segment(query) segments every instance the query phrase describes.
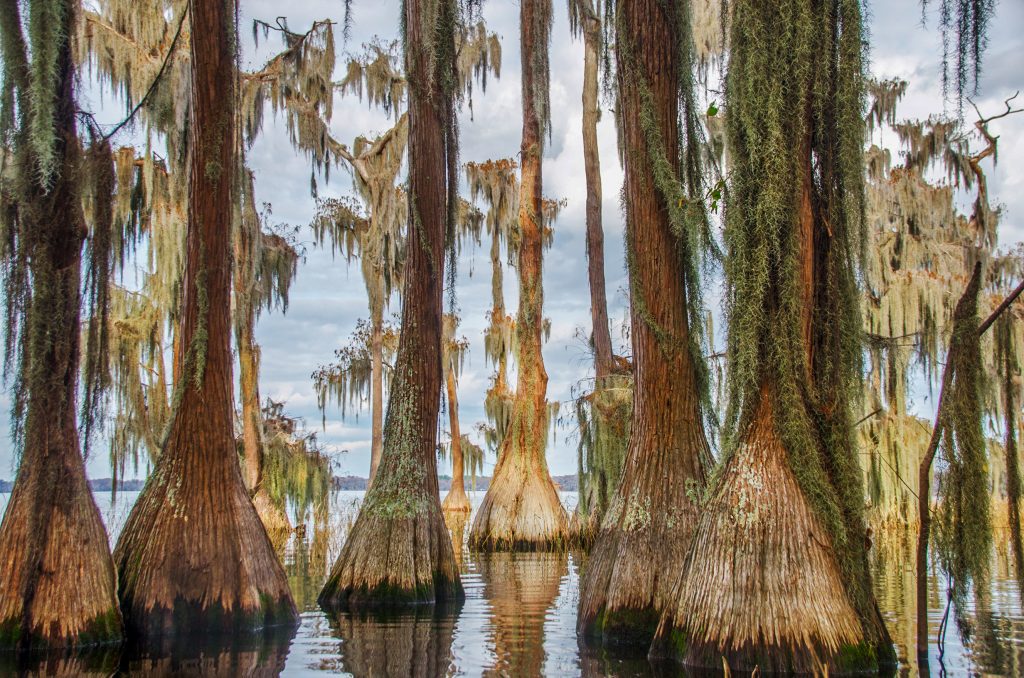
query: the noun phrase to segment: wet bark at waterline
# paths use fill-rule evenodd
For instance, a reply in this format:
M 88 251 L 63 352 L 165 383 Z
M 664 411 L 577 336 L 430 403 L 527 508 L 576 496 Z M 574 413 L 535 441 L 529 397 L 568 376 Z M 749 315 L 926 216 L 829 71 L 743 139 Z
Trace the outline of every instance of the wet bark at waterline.
M 543 361 L 541 339 L 543 316 L 542 264 L 543 240 L 541 209 L 543 132 L 545 111 L 538 109 L 538 90 L 547 87 L 546 56 L 541 67 L 534 55 L 537 50 L 547 51 L 548 30 L 551 8 L 550 0 L 523 0 L 520 17 L 523 72 L 522 91 L 523 121 L 519 221 L 518 273 L 520 286 L 518 315 L 515 328 L 518 345 L 518 377 L 509 426 L 498 450 L 498 461 L 488 490 L 474 520 L 470 535 L 470 546 L 477 549 L 543 549 L 565 542 L 567 538 L 567 517 L 547 467 L 545 453 L 548 430 L 547 375 Z
M 115 551 L 121 603 L 129 633 L 149 639 L 189 632 L 225 632 L 296 623 L 297 617 L 284 572 L 244 485 L 233 436 L 232 362 L 230 348 L 231 237 L 230 218 L 237 158 L 233 96 L 235 65 L 232 35 L 236 32 L 233 4 L 227 1 L 195 2 L 190 3 L 192 83 L 191 124 L 196 136 L 190 150 L 188 229 L 180 338 L 181 375 L 176 385 L 174 412 L 164 447 L 154 470 L 128 518 Z
M 21 459 L 15 485 L 0 528 L 0 649 L 35 649 L 117 642 L 122 636 L 122 622 L 116 599 L 115 576 L 106 533 L 87 483 L 76 424 L 76 394 L 80 364 L 80 320 L 82 247 L 87 231 L 81 207 L 81 154 L 75 127 L 74 70 L 68 41 L 75 15 L 75 2 L 59 3 L 64 25 L 52 27 L 58 36 L 53 120 L 41 124 L 54 126 L 56 155 L 53 182 L 47 187 L 37 181 L 34 153 L 24 151 L 24 131 L 16 135 L 20 152 L 12 157 L 24 179 L 18 215 L 9 235 L 32 282 L 24 311 L 22 354 L 24 413 Z M 27 86 L 28 57 L 16 2 L 0 8 L 6 45 L 19 41 L 25 66 L 23 86 Z M 27 90 L 18 89 L 19 103 L 26 108 L 31 100 Z
M 634 414 L 621 483 L 606 513 L 582 581 L 578 625 L 579 632 L 603 644 L 648 647 L 683 563 L 698 516 L 698 501 L 706 481 L 711 452 L 704 433 L 689 336 L 687 298 L 679 254 L 683 244 L 674 236 L 665 199 L 655 184 L 650 140 L 641 123 L 642 94 L 636 82 L 642 77 L 648 87 L 667 159 L 679 158 L 678 55 L 676 17 L 656 1 L 621 4 L 620 43 L 627 43 L 634 56 L 617 60 L 625 167 L 626 245 L 631 259 L 630 276 L 633 356 L 635 375 L 633 394 Z
M 442 384 L 441 343 L 446 229 L 453 214 L 455 167 L 451 163 L 457 144 L 453 122 L 452 92 L 443 90 L 448 64 L 437 52 L 454 52 L 454 34 L 437 34 L 433 24 L 455 25 L 455 2 L 447 0 L 434 4 L 420 0 L 404 1 L 406 70 L 409 74 L 409 143 L 410 245 L 406 264 L 402 327 L 384 427 L 384 444 L 380 465 L 354 525 L 318 600 L 327 609 L 363 605 L 397 605 L 463 599 L 463 592 L 450 537 L 441 511 L 436 468 L 437 425 Z

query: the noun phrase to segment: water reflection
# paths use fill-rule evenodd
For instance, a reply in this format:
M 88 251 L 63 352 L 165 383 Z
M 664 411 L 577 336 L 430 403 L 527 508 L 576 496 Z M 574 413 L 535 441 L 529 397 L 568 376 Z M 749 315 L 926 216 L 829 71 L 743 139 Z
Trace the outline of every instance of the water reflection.
M 581 569 L 586 559 L 581 553 L 473 554 L 464 549 L 468 516 L 451 516 L 448 521 L 466 594 L 466 603 L 457 607 L 422 607 L 395 616 L 372 612 L 327 616 L 317 607 L 316 597 L 358 511 L 362 493 L 339 492 L 333 498 L 329 511 L 307 515 L 303 532 L 292 536 L 283 553 L 286 573 L 302 618 L 300 629 L 266 636 L 259 634 L 226 641 L 226 645 L 186 643 L 149 649 L 113 648 L 81 655 L 16 656 L 0 652 L 0 675 L 194 675 L 303 676 L 342 672 L 356 676 L 430 676 L 461 675 L 656 676 L 685 675 L 677 665 L 651 666 L 644 657 L 625 659 L 579 645 L 574 631 Z M 947 635 L 943 661 L 947 675 L 1024 675 L 1024 622 L 1017 576 L 1019 559 L 1015 557 L 1009 529 L 995 533 L 990 586 L 972 596 L 968 612 L 972 633 L 967 647 L 953 625 Z M 886 530 L 875 532 L 871 558 L 879 604 L 898 649 L 901 676 L 919 675 L 916 659 L 914 533 Z M 930 663 L 919 673 L 941 675 L 935 639 L 946 601 L 945 582 L 929 572 L 929 603 Z M 95 496 L 114 539 L 135 495 L 125 492 L 113 506 L 106 494 Z
M 177 638 L 171 641 L 138 647 L 129 646 L 125 648 L 118 675 L 163 677 L 178 676 L 201 676 L 224 677 L 241 676 L 258 678 L 279 676 L 284 668 L 292 638 L 295 632 L 294 628 L 278 628 L 259 633 L 243 634 L 228 638 Z

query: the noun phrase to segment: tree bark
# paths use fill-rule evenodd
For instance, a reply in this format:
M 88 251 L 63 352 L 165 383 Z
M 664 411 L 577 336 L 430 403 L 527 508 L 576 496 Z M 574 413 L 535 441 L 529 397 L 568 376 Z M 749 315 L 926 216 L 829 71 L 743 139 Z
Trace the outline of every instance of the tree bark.
M 799 323 L 788 346 L 798 357 L 793 367 L 780 367 L 769 354 L 759 351 L 758 390 L 744 395 L 735 444 L 703 509 L 671 600 L 658 626 L 651 654 L 676 658 L 691 667 L 718 670 L 725 664 L 734 672 L 839 674 L 873 672 L 896 658 L 870 586 L 865 528 L 860 514 L 838 516 L 850 545 L 843 555 L 858 562 L 840 564 L 832 534 L 804 491 L 796 469 L 798 454 L 819 456 L 824 477 L 820 491 L 837 497 L 850 488 L 836 486 L 839 471 L 830 465 L 854 462 L 852 450 L 827 451 L 824 432 L 840 429 L 846 410 L 836 373 L 843 367 L 815 355 L 835 350 L 838 321 L 827 316 L 841 300 L 828 297 L 836 278 L 845 274 L 833 249 L 844 246 L 824 217 L 826 198 L 815 184 L 815 119 L 807 84 L 798 81 L 787 95 L 809 103 L 793 115 L 806 117 L 794 128 L 793 163 L 792 224 L 759 224 L 766 238 L 785 236 L 794 250 L 791 263 L 776 264 L 764 284 L 768 292 L 763 310 L 770 325 L 785 333 L 795 320 Z M 783 425 L 799 416 L 809 423 L 814 440 L 801 450 L 787 448 Z M 747 2 L 748 21 L 762 27 L 771 23 L 768 5 Z M 780 384 L 799 384 L 799 393 L 785 402 L 803 411 L 781 413 Z M 787 290 L 794 290 L 800 315 L 795 319 L 785 316 Z M 742 114 L 758 104 L 742 99 L 742 92 L 726 103 Z M 790 73 L 767 73 L 772 84 L 790 78 Z M 864 584 L 866 600 L 855 599 L 852 586 Z M 738 133 L 755 135 L 762 130 L 758 122 Z M 734 51 L 733 60 L 747 56 Z
M 582 131 L 587 193 L 586 202 L 586 249 L 588 261 L 588 276 L 591 296 L 592 336 L 594 348 L 596 386 L 602 385 L 604 378 L 611 374 L 614 366 L 608 316 L 604 260 L 604 240 L 602 224 L 602 188 L 598 145 L 597 128 L 600 112 L 598 105 L 598 70 L 601 27 L 592 6 L 591 0 L 583 0 L 591 5 L 590 15 L 583 19 L 584 53 L 584 76 L 582 97 L 583 113 Z
M 32 175 L 18 236 L 29 260 L 32 289 L 24 321 L 27 331 L 21 357 L 24 362 L 26 402 L 22 458 L 10 501 L 0 527 L 0 649 L 33 649 L 118 642 L 122 636 L 122 619 L 117 605 L 114 569 L 104 526 L 87 483 L 76 425 L 76 405 L 80 352 L 81 254 L 87 230 L 82 212 L 78 183 L 82 159 L 75 125 L 74 70 L 69 43 L 77 4 L 65 1 L 63 11 L 64 25 L 57 29 L 62 41 L 57 50 L 58 87 L 54 120 L 58 165 L 52 186 L 44 188 Z M 18 24 L 3 29 L 21 32 L 17 8 L 7 7 L 0 13 Z M 25 107 L 29 92 L 19 91 Z M 21 160 L 35 164 L 34 153 Z M 35 166 L 20 169 L 32 174 Z
M 255 301 L 253 297 L 253 281 L 255 244 L 251 242 L 253 234 L 243 223 L 235 239 L 235 252 L 236 272 L 233 277 L 236 311 L 240 316 L 235 323 L 235 331 L 240 374 L 240 384 L 244 481 L 259 515 L 272 541 L 276 544 L 283 542 L 291 532 L 291 525 L 285 512 L 273 502 L 263 484 L 263 458 L 265 450 L 265 441 L 263 417 L 260 405 L 259 378 L 260 351 L 255 339 Z
M 445 513 L 468 513 L 472 510 L 464 485 L 464 461 L 461 444 L 461 436 L 458 411 L 458 400 L 455 373 L 452 365 L 445 365 L 446 377 L 446 386 L 448 399 L 449 421 L 451 436 L 452 481 L 449 491 L 441 505 Z
M 542 159 L 541 112 L 536 109 L 534 91 L 543 74 L 536 71 L 535 49 L 547 50 L 543 35 L 537 35 L 536 15 L 547 0 L 522 0 L 520 17 L 521 37 L 523 126 L 521 149 L 521 183 L 520 187 L 518 268 L 519 278 L 519 307 L 515 331 L 518 345 L 518 377 L 509 428 L 501 443 L 492 481 L 474 520 L 470 535 L 471 547 L 483 549 L 525 549 L 544 548 L 564 542 L 567 537 L 567 517 L 547 468 L 545 453 L 548 424 L 548 413 L 546 397 L 547 375 L 543 361 L 541 335 L 543 316 L 542 262 L 543 240 L 541 217 L 542 189 Z
M 710 449 L 704 433 L 693 362 L 689 348 L 688 303 L 679 256 L 682 245 L 672 232 L 665 199 L 655 186 L 650 151 L 641 123 L 641 94 L 635 69 L 639 69 L 651 92 L 657 124 L 664 140 L 665 152 L 678 173 L 679 142 L 677 82 L 678 62 L 673 13 L 655 0 L 622 3 L 620 49 L 632 51 L 635 63 L 631 68 L 623 57 L 617 60 L 625 166 L 626 239 L 630 257 L 632 336 L 635 373 L 633 422 L 621 484 L 607 512 L 582 581 L 578 625 L 580 632 L 606 644 L 648 646 L 687 552 L 698 517 L 697 500 L 706 483 Z
M 449 534 L 442 517 L 436 471 L 436 441 L 442 379 L 441 350 L 445 236 L 453 198 L 454 158 L 457 142 L 454 134 L 452 92 L 443 90 L 445 69 L 453 65 L 435 57 L 437 50 L 454 51 L 454 34 L 435 34 L 435 25 L 455 25 L 454 1 L 404 0 L 406 71 L 409 75 L 409 185 L 410 203 L 409 248 L 403 298 L 402 327 L 387 413 L 380 466 L 345 545 L 318 599 L 321 605 L 329 608 L 368 604 L 401 604 L 461 600 L 464 596 Z
M 374 311 L 371 321 L 371 377 L 372 381 L 371 408 L 372 427 L 371 450 L 371 463 L 369 479 L 371 485 L 376 476 L 380 463 L 383 445 L 383 313 Z
M 121 600 L 130 632 L 142 638 L 168 637 L 187 631 L 223 632 L 296 623 L 297 616 L 283 569 L 244 486 L 235 448 L 233 429 L 232 363 L 230 351 L 231 231 L 229 223 L 238 163 L 235 106 L 235 5 L 231 0 L 190 1 L 192 84 L 188 225 L 180 334 L 181 377 L 175 386 L 174 412 L 162 453 L 127 521 L 115 551 Z

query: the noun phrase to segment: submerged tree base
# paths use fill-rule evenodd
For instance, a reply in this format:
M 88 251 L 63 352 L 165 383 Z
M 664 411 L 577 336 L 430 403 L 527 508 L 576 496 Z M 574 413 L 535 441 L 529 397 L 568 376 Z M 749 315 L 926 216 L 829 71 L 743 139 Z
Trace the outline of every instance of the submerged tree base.
M 463 513 L 468 515 L 472 510 L 470 501 L 463 488 L 459 488 L 453 487 L 447 494 L 442 503 L 442 509 L 445 515 L 456 513 Z
M 173 451 L 166 449 L 129 517 L 114 554 L 126 627 L 132 636 L 147 640 L 188 633 L 229 633 L 296 624 L 298 617 L 282 566 L 242 482 L 238 466 L 229 467 L 232 457 L 218 465 L 226 477 L 211 480 L 206 473 L 171 473 Z
M 527 551 L 560 549 L 568 546 L 567 515 L 560 501 L 556 487 L 544 467 L 542 474 L 522 460 L 510 460 L 507 465 L 499 463 L 490 486 L 473 522 L 469 537 L 470 549 L 486 551 L 518 550 Z
M 842 674 L 878 671 L 887 661 L 892 648 L 877 648 L 865 641 L 864 629 L 845 587 L 830 536 L 811 509 L 788 463 L 788 456 L 774 430 L 771 411 L 763 399 L 761 409 L 725 467 L 698 524 L 681 579 L 657 631 L 650 653 L 653 657 L 672 658 L 694 668 L 721 669 L 724 661 L 735 672 Z
M 117 604 L 114 571 L 105 528 L 87 485 L 83 463 L 76 450 L 73 457 L 61 461 L 42 456 L 28 457 L 24 460 L 0 529 L 0 649 L 31 650 L 99 645 L 119 642 L 122 638 L 122 620 Z
M 427 497 L 397 509 L 388 503 L 380 492 L 374 496 L 372 489 L 360 513 L 318 599 L 319 604 L 326 609 L 344 609 L 363 606 L 394 606 L 464 600 L 464 594 L 449 534 L 436 498 L 431 503 Z

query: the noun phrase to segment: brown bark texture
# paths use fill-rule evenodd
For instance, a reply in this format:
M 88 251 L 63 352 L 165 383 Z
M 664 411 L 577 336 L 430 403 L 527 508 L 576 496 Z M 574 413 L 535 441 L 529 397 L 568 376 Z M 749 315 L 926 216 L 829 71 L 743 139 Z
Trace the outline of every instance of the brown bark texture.
M 255 264 L 252 260 L 255 250 L 255 243 L 251 242 L 254 234 L 243 225 L 238 231 L 235 240 L 235 273 L 233 277 L 236 311 L 240 316 L 236 321 L 235 332 L 239 363 L 244 481 L 263 524 L 275 544 L 285 539 L 292 529 L 285 512 L 272 501 L 263 483 L 263 457 L 265 449 L 265 435 L 259 387 L 260 350 L 255 338 L 256 304 L 253 294 Z
M 543 227 L 541 219 L 543 146 L 541 113 L 536 106 L 536 80 L 543 79 L 533 52 L 539 49 L 547 50 L 546 35 L 539 31 L 536 13 L 544 11 L 545 0 L 524 0 L 521 5 L 520 20 L 521 31 L 523 130 L 522 134 L 518 264 L 519 282 L 519 307 L 515 330 L 518 344 L 518 376 L 510 423 L 498 451 L 498 459 L 490 486 L 476 515 L 470 534 L 470 546 L 479 549 L 527 549 L 546 548 L 566 542 L 567 536 L 567 517 L 547 467 L 545 452 L 548 424 L 548 411 L 546 398 L 547 374 L 544 366 L 541 341 L 543 301 L 542 278 Z
M 861 563 L 840 563 L 832 536 L 798 482 L 792 452 L 784 446 L 779 405 L 780 368 L 762 354 L 757 397 L 746 398 L 735 445 L 701 511 L 691 545 L 670 602 L 659 623 L 651 654 L 660 657 L 673 657 L 691 667 L 719 670 L 725 662 L 735 672 L 842 674 L 878 671 L 892 651 L 892 644 L 867 582 L 869 600 L 857 602 L 846 573 L 864 567 L 857 576 L 869 577 L 866 550 L 847 549 L 846 557 L 863 558 Z M 795 404 L 819 431 L 835 425 L 833 419 L 843 416 L 832 374 L 821 371 L 815 351 L 827 352 L 835 338 L 822 315 L 831 312 L 830 277 L 840 275 L 832 248 L 841 247 L 823 216 L 822 198 L 814 182 L 812 107 L 807 104 L 804 136 L 796 148 L 793 239 L 796 289 L 800 299 L 799 335 L 792 350 L 803 351 L 795 380 L 805 389 Z M 778 270 L 767 283 L 771 292 L 765 313 L 781 328 L 792 319 L 781 317 L 784 271 Z M 842 519 L 851 539 L 867 543 L 862 518 L 843 515 Z M 812 452 L 828 463 L 820 433 Z M 829 477 L 826 492 L 841 492 Z
M 383 312 L 373 311 L 371 342 L 371 377 L 372 381 L 371 406 L 371 463 L 369 479 L 371 485 L 379 469 L 383 446 L 383 416 L 384 412 L 383 399 Z
M 454 3 L 449 0 L 434 4 L 420 0 L 406 0 L 404 8 L 407 31 L 405 48 L 406 70 L 409 75 L 409 142 L 410 242 L 403 294 L 402 327 L 384 430 L 384 445 L 380 465 L 354 525 L 319 597 L 320 605 L 330 608 L 367 604 L 394 605 L 463 599 L 463 593 L 450 537 L 441 512 L 436 467 L 437 426 L 442 382 L 441 348 L 445 242 L 454 173 L 448 156 L 455 153 L 451 95 L 442 89 L 443 59 L 432 59 L 439 49 L 454 50 L 452 35 L 439 36 L 433 31 L 434 21 L 454 20 Z M 430 14 L 434 11 L 452 15 L 439 18 Z
M 445 375 L 448 404 L 449 422 L 451 438 L 452 482 L 449 490 L 442 504 L 442 508 L 445 513 L 469 513 L 471 509 L 470 501 L 465 491 L 464 482 L 464 460 L 462 452 L 458 408 L 457 384 L 453 364 L 445 364 Z
M 236 162 L 235 69 L 234 53 L 235 13 L 231 0 L 191 1 L 190 10 L 193 29 L 191 43 L 192 82 L 188 228 L 181 326 L 182 375 L 176 386 L 174 413 L 160 458 L 126 523 L 115 552 L 121 602 L 129 632 L 147 640 L 190 632 L 224 632 L 296 623 L 297 615 L 282 567 L 245 488 L 233 436 L 232 360 L 230 351 L 231 233 L 230 220 Z
M 689 665 L 720 669 L 724 658 L 733 672 L 822 673 L 826 666 L 831 674 L 843 672 L 837 660 L 844 648 L 858 647 L 864 638 L 859 618 L 850 602 L 829 536 L 805 498 L 788 463 L 788 456 L 776 432 L 770 394 L 764 393 L 757 413 L 725 467 L 714 494 L 703 513 L 672 602 L 659 627 L 654 654 L 673 654 Z
M 24 203 L 31 207 L 20 215 L 22 246 L 27 247 L 33 286 L 24 322 L 29 329 L 24 346 L 26 403 L 22 454 L 15 485 L 0 528 L 0 649 L 33 649 L 117 642 L 122 636 L 122 622 L 116 599 L 115 576 L 106 532 L 87 483 L 76 424 L 76 399 L 80 354 L 81 258 L 86 229 L 77 181 L 80 174 L 81 154 L 75 126 L 74 71 L 69 44 L 76 4 L 68 1 L 64 9 L 65 25 L 57 30 L 63 41 L 57 53 L 58 86 L 55 116 L 58 164 L 52 185 L 46 188 L 33 179 Z
M 672 232 L 665 200 L 654 184 L 650 152 L 641 123 L 641 95 L 629 68 L 620 60 L 618 73 L 625 160 L 626 239 L 631 255 L 632 337 L 635 372 L 633 420 L 622 479 L 603 521 L 582 581 L 578 625 L 580 632 L 607 645 L 648 646 L 683 564 L 698 517 L 697 501 L 706 483 L 710 449 L 704 433 L 689 342 L 686 293 L 679 255 L 681 244 Z M 654 0 L 622 4 L 624 36 L 636 54 L 635 68 L 641 69 L 651 93 L 657 120 L 670 160 L 679 155 L 677 76 L 678 62 L 672 14 Z M 659 338 L 652 321 L 665 332 Z
M 600 113 L 598 102 L 599 49 L 601 41 L 601 25 L 592 6 L 592 0 L 581 0 L 587 3 L 589 11 L 582 21 L 582 31 L 584 39 L 584 76 L 582 97 L 583 115 L 582 132 L 587 194 L 586 201 L 586 250 L 588 262 L 588 277 L 591 297 L 592 337 L 594 349 L 596 385 L 601 385 L 604 378 L 613 372 L 614 365 L 608 315 L 604 259 L 604 239 L 602 223 L 602 189 L 597 130 Z

